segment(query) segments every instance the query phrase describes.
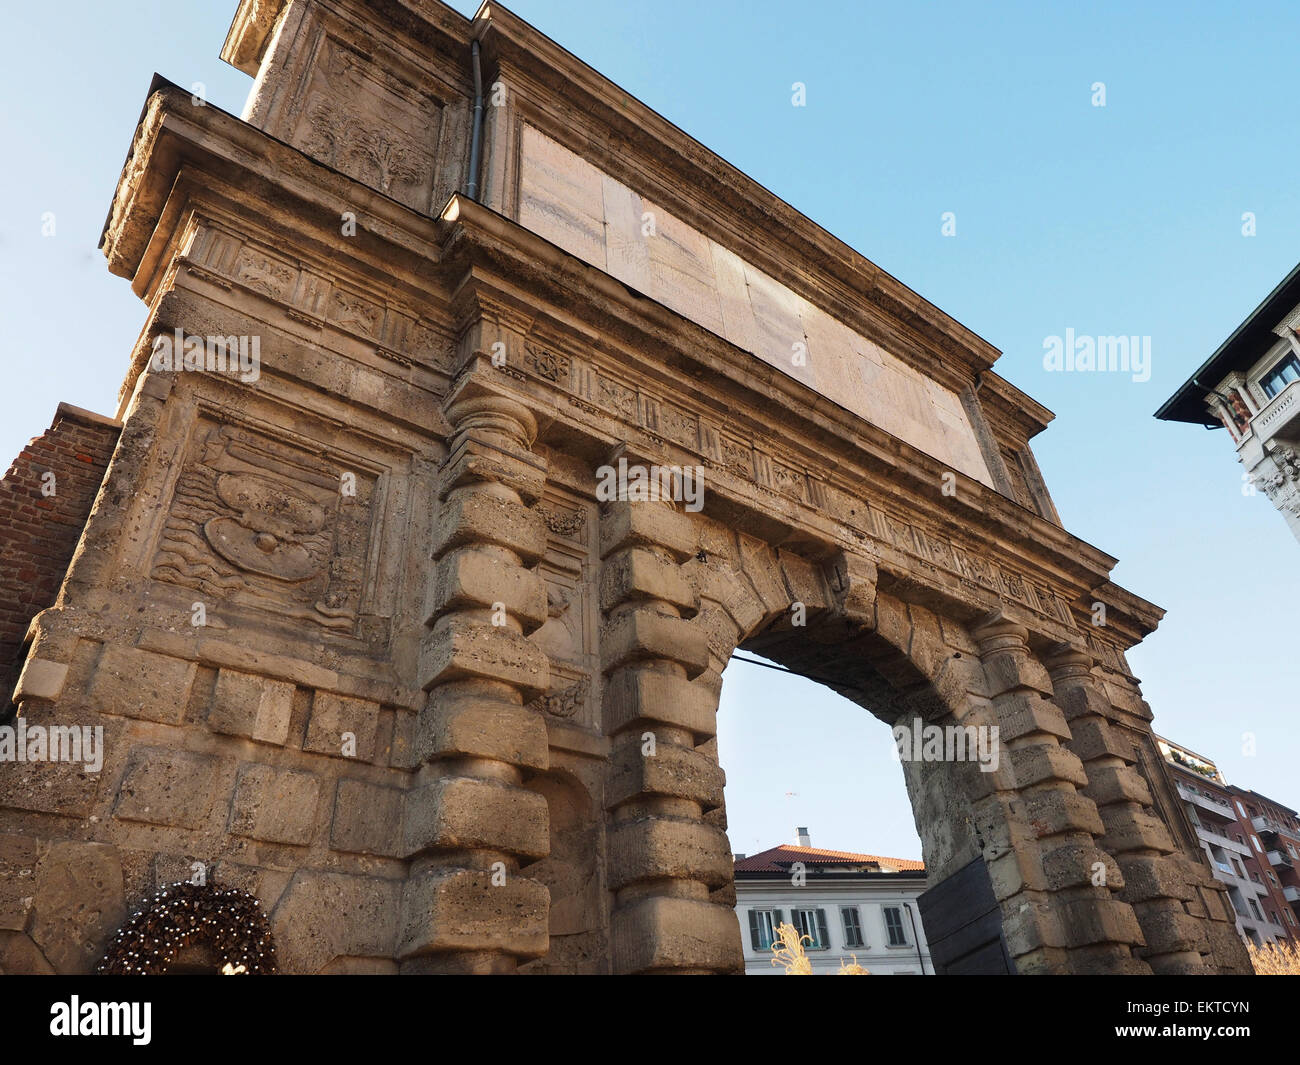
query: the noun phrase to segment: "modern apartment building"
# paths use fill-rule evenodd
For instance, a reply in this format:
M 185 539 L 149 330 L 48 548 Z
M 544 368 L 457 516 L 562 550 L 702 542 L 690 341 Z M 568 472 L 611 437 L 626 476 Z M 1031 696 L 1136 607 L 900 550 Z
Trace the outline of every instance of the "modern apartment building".
M 1227 884 L 1239 934 L 1248 942 L 1261 945 L 1276 941 L 1300 942 L 1300 918 L 1292 904 L 1300 905 L 1300 884 L 1294 867 L 1300 860 L 1300 826 L 1295 812 L 1250 791 L 1229 785 L 1213 761 L 1165 738 L 1156 738 L 1188 816 L 1207 855 L 1216 878 Z
M 1243 488 L 1262 491 L 1287 521 L 1294 535 L 1300 540 L 1300 266 L 1296 267 L 1155 413 L 1159 419 L 1226 428 L 1243 467 Z
M 1300 942 L 1300 821 L 1296 811 L 1254 791 L 1232 786 L 1234 805 L 1243 824 L 1248 823 L 1251 829 L 1250 839 L 1267 888 L 1270 894 L 1270 910 L 1275 910 L 1281 917 L 1291 938 Z
M 875 975 L 934 975 L 916 900 L 925 889 L 925 871 L 922 862 L 874 855 L 813 848 L 807 828 L 797 829 L 798 844 L 778 846 L 750 856 L 736 854 L 735 875 L 737 909 L 744 941 L 745 974 L 782 974 L 770 951 L 780 923 L 792 923 L 806 938 L 804 945 L 815 975 L 833 973 L 855 960 Z

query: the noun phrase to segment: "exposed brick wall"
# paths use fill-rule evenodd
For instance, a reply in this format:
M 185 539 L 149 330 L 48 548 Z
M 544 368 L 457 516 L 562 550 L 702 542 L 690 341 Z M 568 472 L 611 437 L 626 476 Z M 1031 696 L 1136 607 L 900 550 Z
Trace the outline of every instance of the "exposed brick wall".
M 6 707 L 21 664 L 21 643 L 33 616 L 54 603 L 118 439 L 120 425 L 113 420 L 61 403 L 48 431 L 29 442 L 0 481 L 0 716 Z M 46 473 L 53 473 L 53 494 L 42 493 Z

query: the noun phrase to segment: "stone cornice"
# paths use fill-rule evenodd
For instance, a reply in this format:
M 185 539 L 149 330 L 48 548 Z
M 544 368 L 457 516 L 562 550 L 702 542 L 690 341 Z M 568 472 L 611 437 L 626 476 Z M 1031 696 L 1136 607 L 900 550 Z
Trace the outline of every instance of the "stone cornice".
M 1019 444 L 1026 442 L 1045 429 L 1055 416 L 1053 412 L 994 372 L 988 371 L 980 377 L 979 395 L 984 413 L 994 431 L 998 436 Z
M 795 380 L 767 366 L 659 304 L 640 297 L 615 280 L 496 213 L 472 201 L 457 197 L 449 206 L 443 268 L 456 278 L 466 312 L 480 313 L 488 301 L 521 308 L 540 294 L 555 308 L 584 306 L 584 317 L 560 318 L 552 329 L 568 329 L 576 339 L 570 351 L 586 353 L 585 374 L 594 371 L 635 391 L 634 377 L 681 393 L 683 378 L 691 382 L 691 401 L 679 401 L 692 418 L 711 418 L 725 428 L 746 421 L 745 409 L 758 412 L 778 406 L 785 437 L 767 442 L 788 453 L 781 457 L 826 479 L 826 486 L 874 506 L 878 498 L 913 513 L 918 527 L 995 561 L 1067 598 L 1073 615 L 1080 616 L 1101 595 L 1116 619 L 1132 615 L 1137 621 L 1114 630 L 1141 639 L 1159 616 L 1159 610 L 1109 583 L 1115 559 L 1005 499 L 1001 494 L 957 473 L 958 497 L 941 500 L 935 487 L 949 467 L 834 405 Z M 641 426 L 638 449 L 686 461 L 691 448 Z M 774 521 L 773 491 L 762 487 L 762 463 L 775 461 L 756 452 L 758 495 L 748 513 Z M 847 533 L 849 544 L 869 553 L 889 549 L 877 535 L 861 530 Z M 820 505 L 815 487 L 802 497 L 803 511 L 784 520 L 792 527 L 807 521 Z M 572 393 L 566 402 L 588 416 L 599 413 L 595 405 Z M 512 371 L 524 392 L 538 375 L 525 368 Z M 725 468 L 712 475 L 719 492 L 731 479 Z M 642 403 L 629 397 L 626 409 L 631 422 Z M 648 350 L 659 353 L 654 361 L 628 355 Z M 628 430 L 610 423 L 609 436 Z M 900 576 L 912 564 L 898 564 Z M 732 502 L 745 509 L 739 495 Z
M 155 76 L 100 239 L 111 272 L 129 279 L 138 296 L 148 299 L 162 245 L 160 229 L 165 218 L 176 224 L 180 215 L 171 197 L 185 169 L 201 172 L 244 195 L 257 196 L 268 202 L 267 220 L 283 212 L 269 204 L 292 202 L 306 219 L 319 218 L 321 230 L 337 234 L 341 210 L 355 211 L 359 221 L 355 247 L 358 256 L 381 251 L 394 276 L 405 275 L 411 285 L 438 258 L 437 222 L 313 160 L 211 104 L 195 106 L 188 91 Z M 327 247 L 332 256 L 340 255 L 337 240 Z

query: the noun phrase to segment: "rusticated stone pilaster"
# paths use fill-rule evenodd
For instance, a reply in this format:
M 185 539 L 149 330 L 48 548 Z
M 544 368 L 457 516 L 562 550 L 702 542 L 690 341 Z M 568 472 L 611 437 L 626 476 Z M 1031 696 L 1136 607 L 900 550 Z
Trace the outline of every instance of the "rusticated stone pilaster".
M 1132 954 L 1143 943 L 1134 910 L 1106 883 L 1118 872 L 1114 859 L 1096 844 L 1105 829 L 1092 799 L 1079 790 L 1088 782 L 1081 762 L 1066 746 L 1071 733 L 1061 708 L 1053 702 L 1049 674 L 1030 651 L 1026 629 L 998 615 L 973 631 L 997 717 L 1001 749 L 1014 774 L 1016 793 L 1007 820 L 1028 826 L 1023 839 L 1013 828 L 1020 899 L 999 892 L 1011 953 L 1028 948 L 1016 961 L 1019 972 L 1147 973 L 1149 968 Z M 1097 867 L 1107 870 L 1106 882 L 1097 883 Z M 1009 797 L 998 794 L 991 798 L 1005 803 Z
M 1065 713 L 1072 737 L 1065 744 L 1082 760 L 1088 780 L 1083 793 L 1095 801 L 1106 830 L 1099 841 L 1116 859 L 1124 880 L 1116 886 L 1121 897 L 1132 905 L 1145 936 L 1145 947 L 1138 952 L 1156 973 L 1197 974 L 1211 972 L 1202 955 L 1213 954 L 1206 930 L 1212 920 L 1223 922 L 1223 914 L 1193 915 L 1186 906 L 1201 907 L 1196 884 L 1189 881 L 1177 856 L 1178 848 L 1157 811 L 1146 783 L 1134 766 L 1133 750 L 1122 742 L 1107 716 L 1111 704 L 1100 681 L 1092 673 L 1093 661 L 1089 654 L 1064 646 L 1046 659 L 1058 704 Z
M 715 734 L 716 692 L 697 680 L 710 664 L 706 630 L 688 621 L 698 612 L 697 597 L 680 573 L 681 562 L 695 554 L 695 534 L 689 518 L 663 503 L 618 501 L 607 504 L 601 519 L 602 670 L 606 676 L 604 724 L 612 743 L 610 779 L 606 794 L 609 823 L 609 884 L 615 895 L 612 923 L 612 959 L 615 972 L 734 972 L 743 966 L 738 923 L 733 909 L 710 900 L 710 893 L 731 881 L 731 853 L 724 831 L 706 821 L 705 814 L 722 806 L 723 775 L 714 758 L 696 748 Z
M 454 433 L 439 485 L 426 630 L 421 651 L 421 680 L 430 697 L 420 717 L 418 743 L 422 764 L 405 804 L 404 846 L 413 859 L 404 899 L 402 970 L 416 972 L 510 972 L 523 960 L 546 953 L 549 895 L 545 885 L 519 875 L 519 867 L 543 857 L 550 851 L 545 798 L 521 786 L 523 770 L 548 766 L 546 732 L 539 713 L 527 704 L 548 690 L 548 659 L 527 637 L 546 620 L 546 594 L 537 566 L 547 549 L 543 516 L 533 508 L 545 484 L 546 464 L 530 451 L 537 425 L 527 408 L 499 388 L 500 375 L 482 355 L 474 354 L 454 384 L 443 409 Z

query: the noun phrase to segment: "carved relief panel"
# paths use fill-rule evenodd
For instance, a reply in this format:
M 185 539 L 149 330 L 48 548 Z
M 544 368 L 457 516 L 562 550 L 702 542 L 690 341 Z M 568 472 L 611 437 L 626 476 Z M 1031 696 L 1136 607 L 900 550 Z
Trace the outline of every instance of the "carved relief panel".
M 296 622 L 306 622 L 343 634 L 357 634 L 380 482 L 375 474 L 234 425 L 218 425 L 204 418 L 190 443 L 162 529 L 150 572 L 153 579 L 191 589 L 215 603 L 243 606 Z
M 443 105 L 404 80 L 358 54 L 342 42 L 326 34 L 321 41 L 320 51 L 289 141 L 318 160 L 419 211 L 428 212 L 433 208 L 436 162 L 444 115 Z
M 547 588 L 548 620 L 533 637 L 548 654 L 551 664 L 551 691 L 537 702 L 548 718 L 587 728 L 595 728 L 599 693 L 595 688 L 599 674 L 597 659 L 598 607 L 593 569 L 597 557 L 594 505 L 553 487 L 548 489 L 540 505 L 548 528 L 548 552 L 540 567 Z

